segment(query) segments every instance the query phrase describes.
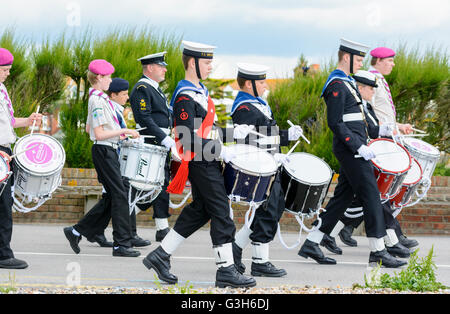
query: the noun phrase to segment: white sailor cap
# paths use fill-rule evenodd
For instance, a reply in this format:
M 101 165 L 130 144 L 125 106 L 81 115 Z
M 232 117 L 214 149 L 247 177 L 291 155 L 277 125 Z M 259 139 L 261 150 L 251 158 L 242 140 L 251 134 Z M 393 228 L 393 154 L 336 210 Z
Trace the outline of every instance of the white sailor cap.
M 167 53 L 165 50 L 164 52 L 160 52 L 155 54 L 148 55 L 137 60 L 139 61 L 143 64 L 142 65 L 154 64 L 158 64 L 162 66 L 167 66 L 167 64 L 165 61 L 165 56 Z
M 350 54 L 362 56 L 364 57 L 368 52 L 370 48 L 367 46 L 363 44 L 352 41 L 342 38 L 340 41 L 340 46 L 339 50 L 350 53 Z
M 377 78 L 375 74 L 368 71 L 361 70 L 354 74 L 353 78 L 358 82 L 362 84 L 374 87 L 378 87 L 377 82 Z
M 214 51 L 217 47 L 200 43 L 193 42 L 187 41 L 182 41 L 184 47 L 183 54 L 189 56 L 195 57 L 197 58 L 212 59 Z
M 264 65 L 263 65 L 247 63 L 239 63 L 237 64 L 238 68 L 238 77 L 249 80 L 265 80 L 266 78 L 267 72 L 270 68 Z

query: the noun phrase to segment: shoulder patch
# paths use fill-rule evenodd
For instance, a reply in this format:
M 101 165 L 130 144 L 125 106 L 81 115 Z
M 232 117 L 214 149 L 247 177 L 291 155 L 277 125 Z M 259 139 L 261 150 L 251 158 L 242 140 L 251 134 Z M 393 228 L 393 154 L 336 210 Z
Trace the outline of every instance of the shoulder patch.
M 138 89 L 142 87 L 146 88 L 148 87 L 144 85 L 140 85 L 136 88 Z
M 182 113 L 180 115 L 180 119 L 184 121 L 188 119 L 189 117 L 188 113 L 183 110 L 185 109 L 182 109 Z
M 250 111 L 249 107 L 246 105 L 241 105 L 238 109 L 238 111 L 242 110 L 246 109 L 244 110 Z
M 178 103 L 182 101 L 187 101 L 191 100 L 187 97 L 185 96 L 181 96 L 177 98 L 176 103 Z

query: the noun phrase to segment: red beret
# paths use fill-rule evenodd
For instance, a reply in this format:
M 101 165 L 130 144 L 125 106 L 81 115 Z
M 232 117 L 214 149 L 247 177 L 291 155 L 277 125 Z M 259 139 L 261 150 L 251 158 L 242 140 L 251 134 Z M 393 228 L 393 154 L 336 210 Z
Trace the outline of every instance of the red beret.
M 379 47 L 374 49 L 370 52 L 370 53 L 372 57 L 377 58 L 388 58 L 393 57 L 396 55 L 395 51 L 389 48 L 383 47 Z
M 5 66 L 12 65 L 14 58 L 10 51 L 4 48 L 0 48 L 0 66 Z
M 89 65 L 89 69 L 92 73 L 105 76 L 106 75 L 111 75 L 115 70 L 114 66 L 105 60 L 101 59 L 96 59 L 98 60 L 93 60 Z

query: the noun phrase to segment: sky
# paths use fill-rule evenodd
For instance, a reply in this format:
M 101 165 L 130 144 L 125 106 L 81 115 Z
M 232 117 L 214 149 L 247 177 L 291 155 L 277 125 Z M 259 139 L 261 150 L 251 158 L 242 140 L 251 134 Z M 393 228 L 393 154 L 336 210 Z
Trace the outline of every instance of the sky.
M 236 63 L 243 62 L 263 64 L 270 67 L 268 78 L 279 78 L 291 76 L 300 56 L 304 55 L 310 63 L 326 63 L 336 55 L 340 37 L 362 43 L 374 48 L 380 46 L 397 47 L 401 42 L 412 48 L 420 47 L 424 49 L 434 46 L 447 51 L 450 46 L 450 0 L 381 0 L 375 1 L 347 0 L 343 1 L 327 0 L 306 1 L 302 0 L 130 0 L 123 1 L 99 0 L 42 0 L 38 1 L 20 0 L 9 1 L 0 0 L 0 27 L 14 27 L 17 35 L 38 40 L 50 36 L 57 36 L 63 31 L 80 33 L 89 26 L 102 33 L 117 27 L 153 27 L 158 31 L 182 36 L 183 39 L 217 46 L 212 77 L 217 78 L 233 78 L 236 73 Z

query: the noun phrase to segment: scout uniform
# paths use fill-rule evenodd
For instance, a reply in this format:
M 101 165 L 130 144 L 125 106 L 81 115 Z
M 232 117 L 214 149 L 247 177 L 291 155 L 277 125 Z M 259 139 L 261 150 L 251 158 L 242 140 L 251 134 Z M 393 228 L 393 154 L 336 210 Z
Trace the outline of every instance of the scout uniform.
M 266 138 L 261 138 L 252 142 L 248 136 L 245 143 L 264 148 L 275 148 L 274 154 L 279 155 L 280 151 L 280 146 L 287 146 L 291 140 L 298 140 L 301 134 L 301 128 L 297 126 L 293 127 L 289 130 L 280 130 L 274 117 L 270 106 L 258 95 L 255 80 L 265 80 L 268 67 L 260 65 L 242 63 L 238 65 L 238 77 L 246 80 L 250 80 L 252 84 L 253 95 L 242 91 L 239 92 L 232 106 L 231 114 L 234 124 L 239 124 L 254 125 L 257 132 L 267 136 Z M 242 273 L 245 271 L 245 266 L 241 262 L 242 250 L 251 240 L 253 250 L 251 275 L 260 276 L 280 277 L 286 275 L 285 269 L 277 269 L 269 260 L 269 244 L 273 239 L 277 231 L 278 223 L 285 209 L 284 193 L 281 187 L 279 173 L 273 183 L 269 198 L 255 213 L 255 217 L 250 228 L 245 226 L 237 233 L 235 243 L 233 248 L 235 252 L 235 261 Z
M 320 216 L 322 223 L 320 229 L 310 233 L 298 253 L 301 256 L 306 258 L 311 257 L 321 264 L 336 264 L 335 260 L 324 256 L 318 245 L 326 234 L 330 234 L 345 210 L 350 206 L 355 195 L 362 204 L 366 229 L 370 250 L 369 263 L 381 261 L 385 267 L 398 267 L 406 263 L 392 257 L 385 249 L 383 238 L 386 234 L 384 218 L 382 212 L 378 187 L 375 179 L 373 167 L 369 159 L 376 156 L 366 145 L 371 131 L 362 104 L 361 97 L 355 83 L 354 79 L 341 70 L 337 69 L 331 73 L 323 89 L 322 95 L 327 105 L 327 116 L 328 124 L 333 134 L 333 151 L 340 164 L 340 174 L 334 195 L 328 203 L 325 210 Z M 365 56 L 368 47 L 354 42 L 342 39 L 340 50 L 349 53 L 351 61 L 350 73 L 353 72 L 353 55 Z M 365 158 L 355 158 L 356 153 Z
M 0 196 L 0 268 L 17 269 L 27 268 L 28 266 L 26 262 L 16 259 L 10 245 L 13 230 L 12 209 L 13 202 L 11 189 L 13 177 L 9 177 L 4 188 L 3 192 Z M 4 152 L 10 156 L 12 155 L 11 146 L 16 140 L 16 135 L 14 129 L 15 122 L 13 106 L 6 88 L 4 84 L 0 82 L 0 127 L 2 131 L 2 135 L 0 138 L 0 153 Z M 9 66 L 13 64 L 14 58 L 12 54 L 6 49 L 0 47 L 0 67 Z M 13 171 L 13 162 L 10 162 L 11 171 Z M 3 188 L 3 184 L 0 188 Z
M 178 85 L 172 98 L 171 106 L 173 110 L 176 139 L 178 152 L 182 158 L 182 163 L 175 177 L 167 189 L 171 193 L 182 193 L 187 179 L 191 182 L 193 201 L 183 209 L 174 226 L 163 240 L 160 246 L 146 257 L 143 262 L 146 267 L 155 269 L 160 279 L 172 284 L 177 282 L 177 277 L 170 273 L 170 256 L 182 242 L 209 221 L 211 221 L 211 229 L 210 233 L 218 269 L 216 275 L 216 286 L 248 287 L 256 285 L 255 279 L 244 276 L 237 271 L 233 261 L 232 244 L 234 240 L 235 226 L 230 216 L 229 205 L 220 163 L 217 159 L 221 156 L 226 160 L 227 148 L 223 147 L 213 125 L 216 119 L 215 108 L 207 90 L 200 82 L 198 87 L 190 81 L 182 80 Z M 212 59 L 215 47 L 197 43 L 183 41 L 184 48 L 183 52 L 184 56 L 194 57 L 197 77 L 201 79 L 199 63 L 199 58 Z
M 139 133 L 154 136 L 154 138 L 146 138 L 145 141 L 148 144 L 163 146 L 170 149 L 169 145 L 163 145 L 167 142 L 172 143 L 170 136 L 173 125 L 173 121 L 166 96 L 160 88 L 159 83 L 144 75 L 135 85 L 130 96 L 130 102 L 137 128 L 147 128 Z M 162 190 L 153 203 L 136 205 L 142 210 L 146 210 L 152 205 L 154 211 L 153 216 L 157 228 L 156 241 L 160 242 L 169 231 L 168 217 L 170 217 L 169 210 L 169 195 L 166 190 L 169 184 L 170 174 L 170 156 L 168 153 L 165 165 L 165 178 Z M 166 67 L 165 56 L 166 52 L 161 52 L 138 59 L 143 65 L 156 64 Z

